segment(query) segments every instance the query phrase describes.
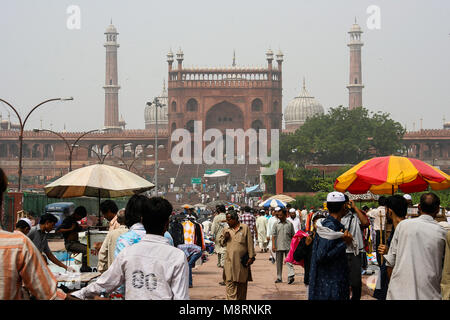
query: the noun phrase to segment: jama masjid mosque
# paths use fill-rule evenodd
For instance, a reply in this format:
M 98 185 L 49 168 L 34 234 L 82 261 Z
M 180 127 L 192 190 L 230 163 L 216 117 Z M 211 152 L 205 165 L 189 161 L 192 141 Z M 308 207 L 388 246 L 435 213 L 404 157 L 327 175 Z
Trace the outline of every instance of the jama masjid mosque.
M 118 34 L 116 27 L 110 23 L 105 32 L 106 65 L 104 90 L 105 98 L 104 131 L 91 133 L 79 140 L 70 160 L 65 142 L 55 134 L 30 130 L 24 132 L 23 154 L 24 158 L 23 176 L 35 176 L 41 184 L 54 177 L 67 173 L 68 163 L 71 159 L 73 169 L 99 162 L 95 154 L 108 155 L 104 163 L 119 166 L 133 162 L 129 169 L 149 179 L 155 174 L 154 146 L 157 126 L 158 132 L 158 167 L 165 170 L 158 173 L 159 181 L 167 185 L 170 179 L 180 183 L 189 184 L 192 177 L 202 177 L 206 169 L 227 169 L 225 165 L 208 166 L 204 165 L 173 165 L 170 160 L 172 146 L 170 135 L 176 128 L 183 128 L 192 133 L 194 121 L 202 121 L 204 131 L 209 128 L 226 129 L 279 129 L 286 133 L 293 132 L 303 124 L 308 117 L 324 113 L 324 107 L 307 91 L 305 79 L 298 95 L 288 102 L 283 112 L 282 82 L 284 54 L 279 50 L 276 54 L 269 49 L 265 54 L 267 65 L 259 67 L 237 66 L 234 57 L 232 65 L 225 68 L 210 67 L 190 68 L 183 67 L 184 53 L 181 48 L 175 53 L 169 51 L 166 57 L 167 73 L 159 99 L 162 107 L 146 106 L 144 110 L 145 129 L 127 129 L 123 117 L 119 118 Z M 443 129 L 408 132 L 404 137 L 404 143 L 407 147 L 407 155 L 438 164 L 445 170 L 450 168 L 450 123 L 445 123 Z M 347 86 L 349 93 L 348 108 L 352 109 L 363 105 L 362 94 L 363 89 L 361 51 L 363 44 L 361 37 L 363 32 L 355 20 L 349 32 L 349 82 Z M 0 114 L 0 166 L 11 176 L 17 175 L 19 126 Z M 231 182 L 259 176 L 259 166 L 235 165 L 229 168 L 231 172 Z M 83 132 L 59 132 L 60 136 L 73 143 Z M 284 117 L 285 129 L 281 129 Z

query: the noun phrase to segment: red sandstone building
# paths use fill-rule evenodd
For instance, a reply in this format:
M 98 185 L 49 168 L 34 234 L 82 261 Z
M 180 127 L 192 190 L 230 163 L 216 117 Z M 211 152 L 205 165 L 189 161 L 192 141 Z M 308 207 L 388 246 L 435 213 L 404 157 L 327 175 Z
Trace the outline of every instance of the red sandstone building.
M 104 132 L 89 133 L 78 142 L 72 156 L 72 169 L 99 162 L 99 158 L 106 154 L 105 163 L 124 167 L 150 179 L 154 176 L 155 167 L 154 150 L 156 127 L 158 127 L 158 154 L 159 180 L 161 184 L 169 184 L 169 178 L 174 178 L 177 185 L 190 183 L 190 177 L 202 177 L 206 169 L 230 168 L 232 181 L 250 180 L 257 183 L 259 172 L 259 165 L 173 165 L 170 159 L 171 142 L 169 138 L 174 129 L 183 128 L 192 133 L 194 121 L 202 121 L 202 133 L 208 128 L 218 128 L 223 134 L 226 129 L 282 129 L 282 72 L 283 54 L 279 51 L 275 57 L 270 48 L 266 54 L 267 66 L 258 68 L 238 67 L 235 62 L 228 68 L 183 68 L 184 55 L 180 48 L 175 57 L 171 51 L 167 54 L 168 72 L 168 90 L 164 87 L 159 99 L 162 103 L 163 108 L 145 107 L 145 130 L 126 130 L 124 120 L 119 118 L 118 93 L 119 89 L 117 51 L 119 47 L 116 28 L 111 24 L 105 32 L 106 36 L 105 106 Z M 45 183 L 46 179 L 67 173 L 69 165 L 69 152 L 65 142 L 57 135 L 47 132 L 34 132 L 30 130 L 24 132 L 23 157 L 24 186 L 30 185 L 26 178 L 33 177 L 34 182 Z M 403 138 L 408 151 L 405 155 L 418 158 L 439 166 L 444 170 L 450 170 L 450 125 L 446 124 L 443 129 L 408 132 Z M 362 105 L 361 38 L 361 29 L 355 22 L 350 31 L 350 64 L 349 109 Z M 8 119 L 0 119 L 0 166 L 11 176 L 17 176 L 19 127 Z M 293 132 L 310 116 L 323 112 L 323 107 L 307 92 L 304 83 L 302 93 L 289 103 L 285 111 L 286 132 Z M 69 144 L 73 144 L 82 133 L 60 132 Z M 173 65 L 175 58 L 178 65 Z

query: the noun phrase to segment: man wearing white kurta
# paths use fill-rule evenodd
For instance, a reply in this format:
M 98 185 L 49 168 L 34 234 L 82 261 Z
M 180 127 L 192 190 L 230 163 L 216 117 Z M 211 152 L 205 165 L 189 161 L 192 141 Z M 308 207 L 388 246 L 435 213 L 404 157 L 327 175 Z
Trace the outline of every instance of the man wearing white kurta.
M 256 227 L 258 235 L 258 243 L 261 250 L 261 252 L 266 252 L 268 251 L 267 244 L 268 243 L 267 238 L 267 229 L 268 221 L 265 216 L 265 210 L 260 210 L 259 216 L 256 220 Z
M 387 296 L 387 300 L 439 300 L 442 298 L 440 285 L 446 238 L 446 230 L 435 221 L 434 219 L 439 211 L 440 200 L 434 193 L 427 193 L 422 195 L 420 199 L 419 210 L 420 216 L 417 218 L 404 220 L 399 223 L 395 231 L 388 254 L 384 255 L 388 269 L 388 275 L 391 273 Z
M 280 220 L 276 217 L 277 213 L 277 212 L 281 210 L 281 208 L 277 207 L 271 212 L 272 216 L 269 218 L 267 226 L 267 240 L 269 241 L 268 246 L 270 255 L 269 259 L 273 262 L 271 263 L 275 263 L 276 257 L 276 253 L 272 251 L 272 234 L 274 225 Z
M 378 199 L 379 207 L 375 209 L 370 210 L 367 214 L 368 217 L 373 219 L 373 228 L 375 231 L 376 236 L 374 240 L 376 249 L 382 243 L 386 243 L 385 233 L 386 227 L 386 218 L 385 205 L 386 197 L 382 196 Z M 376 258 L 379 265 L 381 265 L 381 258 L 380 254 L 376 251 Z
M 292 209 L 289 209 L 289 215 L 286 220 L 292 223 L 294 228 L 294 232 L 297 233 L 297 231 L 301 229 L 301 222 L 299 217 L 297 216 L 296 211 L 294 208 L 290 208 Z

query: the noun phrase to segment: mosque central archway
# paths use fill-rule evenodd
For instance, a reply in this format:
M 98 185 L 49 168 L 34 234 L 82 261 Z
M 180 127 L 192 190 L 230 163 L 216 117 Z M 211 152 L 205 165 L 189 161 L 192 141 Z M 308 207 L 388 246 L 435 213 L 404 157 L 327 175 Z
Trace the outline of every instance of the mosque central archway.
M 243 113 L 239 107 L 227 101 L 224 101 L 213 106 L 206 114 L 205 129 L 216 128 L 225 133 L 225 129 L 233 129 L 244 128 L 244 118 Z

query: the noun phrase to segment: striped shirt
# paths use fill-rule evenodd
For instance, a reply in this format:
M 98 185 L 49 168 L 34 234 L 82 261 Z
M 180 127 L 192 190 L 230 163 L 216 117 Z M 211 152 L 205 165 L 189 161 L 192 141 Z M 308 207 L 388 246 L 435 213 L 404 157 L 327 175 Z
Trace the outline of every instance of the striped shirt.
M 239 217 L 239 222 L 248 226 L 251 232 L 253 237 L 255 237 L 255 230 L 256 220 L 255 216 L 250 213 L 246 212 Z
M 0 300 L 20 300 L 24 298 L 22 289 L 22 285 L 29 290 L 30 294 L 40 300 L 62 300 L 66 298 L 66 294 L 57 287 L 57 282 L 54 276 L 44 261 L 40 252 L 28 237 L 20 233 L 12 233 L 4 231 L 0 227 Z

